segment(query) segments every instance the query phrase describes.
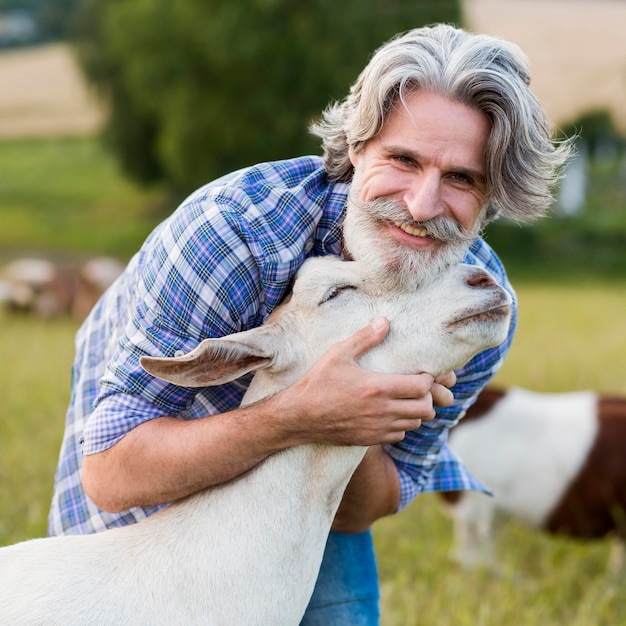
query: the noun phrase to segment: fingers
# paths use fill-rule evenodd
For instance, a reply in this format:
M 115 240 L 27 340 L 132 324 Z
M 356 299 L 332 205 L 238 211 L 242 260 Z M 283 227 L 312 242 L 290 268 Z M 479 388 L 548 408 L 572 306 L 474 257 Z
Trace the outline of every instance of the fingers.
M 454 397 L 451 391 L 446 387 L 437 383 L 434 383 L 431 392 L 433 400 L 433 404 L 438 407 L 443 408 L 447 407 L 452 406 L 454 401 Z
M 454 371 L 450 371 L 435 378 L 435 382 L 443 385 L 448 388 L 452 388 L 456 383 L 456 379 L 457 381 L 456 375 Z
M 456 376 L 454 372 L 449 372 L 435 378 L 431 390 L 434 405 L 442 408 L 451 406 L 454 401 L 453 393 L 449 389 L 456 384 Z
M 393 393 L 394 398 L 420 399 L 419 416 L 419 422 L 432 420 L 435 416 L 435 407 L 447 407 L 452 405 L 454 401 L 453 395 L 449 388 L 456 384 L 456 374 L 452 371 L 438 376 L 434 379 L 430 374 L 425 373 L 413 375 L 397 375 L 392 379 L 392 375 L 387 375 L 387 393 Z M 389 330 L 389 321 L 384 317 L 378 317 L 371 324 L 359 330 L 346 340 L 336 346 L 346 358 L 356 363 L 362 355 L 383 341 Z M 419 427 L 419 425 L 405 430 L 412 430 Z
M 389 330 L 389 321 L 384 317 L 378 317 L 369 325 L 359 330 L 346 340 L 339 344 L 346 355 L 353 360 L 356 361 L 369 350 L 381 343 L 386 336 Z
M 297 414 L 297 436 L 307 441 L 351 445 L 370 445 L 392 443 L 402 440 L 406 432 L 418 429 L 422 423 L 432 420 L 436 416 L 435 406 L 449 406 L 454 399 L 448 387 L 455 385 L 456 377 L 452 371 L 435 378 L 429 373 L 409 374 L 378 373 L 362 369 L 358 364 L 360 358 L 369 350 L 381 343 L 389 332 L 389 322 L 384 316 L 379 318 L 328 350 L 293 388 L 293 395 L 287 389 L 283 394 L 297 406 L 297 410 L 289 409 L 284 414 Z

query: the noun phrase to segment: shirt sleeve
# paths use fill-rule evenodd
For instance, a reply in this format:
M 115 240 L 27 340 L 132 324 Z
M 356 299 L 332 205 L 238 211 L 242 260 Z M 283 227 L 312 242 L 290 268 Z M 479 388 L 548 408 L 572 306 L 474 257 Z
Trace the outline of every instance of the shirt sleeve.
M 89 415 L 84 450 L 98 450 L 111 445 L 140 422 L 152 419 L 156 413 L 190 419 L 227 411 L 238 405 L 243 394 L 242 383 L 198 390 L 178 387 L 149 376 L 138 363 L 141 355 L 172 356 L 177 352 L 187 353 L 208 337 L 220 337 L 261 325 L 289 289 L 291 279 L 307 255 L 327 253 L 325 246 L 340 245 L 336 236 L 325 237 L 339 221 L 347 189 L 329 184 L 319 157 L 305 157 L 257 165 L 225 176 L 198 189 L 148 237 L 133 266 L 104 303 L 99 324 L 90 337 L 85 359 L 89 360 L 89 378 L 84 378 L 84 415 Z
M 82 451 L 83 455 L 98 453 L 112 446 L 131 430 L 140 424 L 163 415 L 163 411 L 148 402 L 143 397 L 124 394 L 108 395 L 98 406 L 88 421 L 82 437 Z
M 462 462 L 446 444 L 448 433 L 475 401 L 478 395 L 500 368 L 510 348 L 517 322 L 517 298 L 499 260 L 487 245 L 481 239 L 472 249 L 465 261 L 488 269 L 499 284 L 509 291 L 513 299 L 511 321 L 507 338 L 501 345 L 478 354 L 457 373 L 457 382 L 453 389 L 454 402 L 451 407 L 437 409 L 435 418 L 429 422 L 425 422 L 415 431 L 408 432 L 402 441 L 385 447 L 395 463 L 399 474 L 401 492 L 398 510 L 405 508 L 421 492 L 475 489 L 489 493 L 488 489 L 468 471 Z
M 250 248 L 253 234 L 241 230 L 247 226 L 225 211 L 217 210 L 213 202 L 195 200 L 178 212 L 147 242 L 133 275 L 128 277 L 126 323 L 111 352 L 91 414 L 86 422 L 83 440 L 83 453 L 88 454 L 108 448 L 139 424 L 163 415 L 178 416 L 193 404 L 198 390 L 172 385 L 153 377 L 142 369 L 139 360 L 142 355 L 173 356 L 177 351 L 188 352 L 205 338 L 226 335 L 259 324 L 262 291 L 259 269 Z

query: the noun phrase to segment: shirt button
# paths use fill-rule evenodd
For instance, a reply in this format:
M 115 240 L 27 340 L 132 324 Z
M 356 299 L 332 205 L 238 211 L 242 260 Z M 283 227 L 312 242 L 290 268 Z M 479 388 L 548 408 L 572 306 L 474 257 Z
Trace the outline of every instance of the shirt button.
M 304 248 L 307 253 L 311 251 L 314 245 L 314 242 L 310 240 L 308 240 L 305 244 Z
M 180 350 L 176 350 L 174 354 L 174 357 L 181 357 L 185 355 L 184 351 Z

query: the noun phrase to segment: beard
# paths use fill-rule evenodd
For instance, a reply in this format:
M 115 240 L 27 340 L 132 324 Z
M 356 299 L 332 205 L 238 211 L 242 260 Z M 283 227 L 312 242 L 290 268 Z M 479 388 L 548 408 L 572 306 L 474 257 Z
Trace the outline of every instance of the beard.
M 445 216 L 438 216 L 424 221 L 411 223 L 414 227 L 427 230 L 430 236 L 438 241 L 439 245 L 425 249 L 416 249 L 400 243 L 390 236 L 384 237 L 384 227 L 390 223 L 406 225 L 408 212 L 398 201 L 388 198 L 378 198 L 368 202 L 363 202 L 358 199 L 359 189 L 358 180 L 354 179 L 348 195 L 346 213 L 343 225 L 344 248 L 351 258 L 362 263 L 378 280 L 384 280 L 387 284 L 391 281 L 409 288 L 417 286 L 433 278 L 446 268 L 462 261 L 472 241 L 479 235 L 482 221 L 479 217 L 471 232 L 465 231 L 457 221 Z

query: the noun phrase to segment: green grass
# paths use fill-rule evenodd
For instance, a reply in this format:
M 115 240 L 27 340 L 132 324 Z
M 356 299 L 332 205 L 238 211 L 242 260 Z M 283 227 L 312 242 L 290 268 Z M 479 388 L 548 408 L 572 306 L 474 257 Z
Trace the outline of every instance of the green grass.
M 626 600 L 622 593 L 622 580 L 614 580 L 605 572 L 610 550 L 609 541 L 578 543 L 532 531 L 510 520 L 503 524 L 499 534 L 496 549 L 506 571 L 504 576 L 496 577 L 485 571 L 465 572 L 448 559 L 447 552 L 452 528 L 435 494 L 422 495 L 405 513 L 378 522 L 374 528 L 381 582 L 383 626 L 561 626 L 565 625 L 594 626 L 623 624 L 626 617 Z
M 127 258 L 133 253 L 163 212 L 165 199 L 163 191 L 157 188 L 145 189 L 131 183 L 121 175 L 114 160 L 95 137 L 61 139 L 0 141 L 0 252 L 4 257 L 23 250 L 34 250 L 57 254 L 86 253 L 100 253 Z
M 543 391 L 563 391 L 589 388 L 607 392 L 626 393 L 626 330 L 624 324 L 624 314 L 626 310 L 626 280 L 621 282 L 594 283 L 577 285 L 523 284 L 516 287 L 519 300 L 519 316 L 518 329 L 510 354 L 495 380 L 503 384 L 516 385 Z
M 423 495 L 402 514 L 380 521 L 374 526 L 382 589 L 383 626 L 563 626 L 611 626 L 626 622 L 626 599 L 619 583 L 608 578 L 605 570 L 610 550 L 610 541 L 581 543 L 550 537 L 509 521 L 504 524 L 495 550 L 508 576 L 498 579 L 482 571 L 467 574 L 447 560 L 452 528 L 436 495 Z M 0 545 L 44 534 L 49 503 L 69 392 L 69 378 L 76 322 L 66 320 L 44 321 L 0 314 L 0 342 L 3 358 L 0 367 Z M 521 307 L 519 331 L 510 357 L 496 379 L 503 384 L 516 384 L 543 391 L 589 388 L 626 393 L 623 355 L 626 351 L 626 337 L 623 331 L 623 313 L 626 308 L 626 291 L 622 286 L 611 283 L 592 286 L 521 286 L 518 290 Z
M 465 573 L 449 562 L 447 555 L 452 529 L 436 495 L 423 495 L 402 514 L 377 522 L 375 532 L 382 587 L 383 626 L 611 626 L 626 622 L 626 600 L 620 584 L 606 577 L 605 568 L 610 548 L 609 541 L 578 543 L 541 534 L 509 521 L 503 526 L 496 549 L 500 561 L 510 576 L 498 580 L 485 572 Z M 575 225 L 554 220 L 540 231 L 505 227 L 492 241 L 510 269 L 520 300 L 519 329 L 510 356 L 495 381 L 546 391 L 590 389 L 626 394 L 624 311 L 626 307 L 625 275 L 626 255 L 618 240 L 624 230 L 623 194 L 615 186 L 596 201 L 595 215 L 584 218 L 580 236 L 557 241 L 556 234 Z M 156 222 L 174 206 L 160 189 L 144 190 L 121 177 L 114 162 L 94 138 L 0 142 L 0 261 L 25 250 L 60 255 L 105 253 L 128 259 Z M 76 322 L 69 320 L 44 321 L 0 314 L 0 546 L 44 534 L 69 393 L 70 371 Z M 612 245 L 584 246 L 604 223 L 610 225 L 602 241 Z M 612 182 L 599 177 L 602 190 Z M 546 241 L 556 248 L 543 249 Z
M 52 491 L 53 477 L 63 431 L 65 411 L 69 400 L 70 368 L 73 357 L 73 338 L 77 324 L 70 320 L 42 321 L 33 318 L 1 314 L 0 319 L 0 342 L 2 358 L 0 366 L 0 545 L 46 534 L 46 519 Z

